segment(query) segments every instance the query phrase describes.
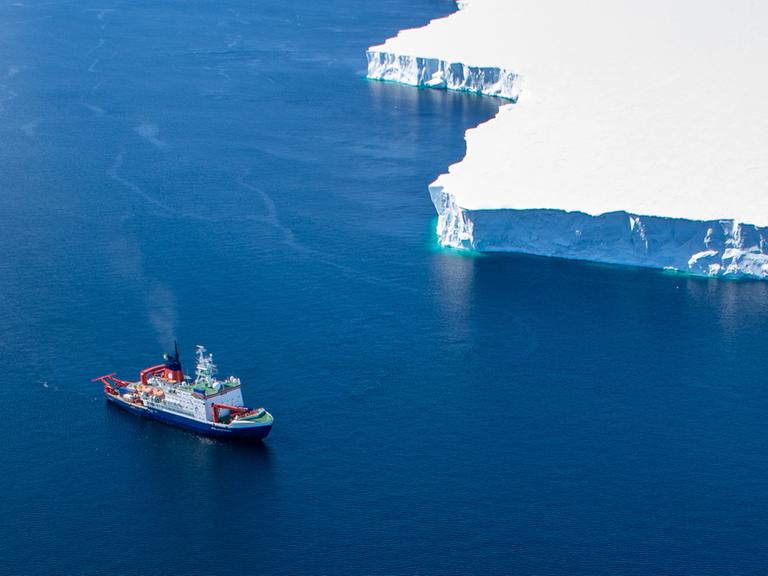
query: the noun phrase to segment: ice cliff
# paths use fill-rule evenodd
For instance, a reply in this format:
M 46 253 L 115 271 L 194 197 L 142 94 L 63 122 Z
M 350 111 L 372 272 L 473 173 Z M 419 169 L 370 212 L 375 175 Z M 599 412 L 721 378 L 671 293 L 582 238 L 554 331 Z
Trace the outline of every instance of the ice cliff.
M 511 251 L 613 263 L 677 269 L 698 274 L 768 277 L 768 81 L 762 72 L 768 48 L 768 4 L 750 1 L 586 0 L 473 0 L 460 2 L 460 11 L 415 30 L 407 30 L 368 51 L 368 77 L 422 86 L 470 91 L 508 99 L 495 118 L 466 133 L 467 155 L 428 187 L 438 213 L 437 233 L 442 245 L 484 251 Z

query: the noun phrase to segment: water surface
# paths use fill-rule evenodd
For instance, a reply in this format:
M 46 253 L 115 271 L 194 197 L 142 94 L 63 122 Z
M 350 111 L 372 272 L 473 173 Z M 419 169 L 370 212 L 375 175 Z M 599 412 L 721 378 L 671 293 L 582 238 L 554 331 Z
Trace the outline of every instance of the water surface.
M 310 574 L 758 574 L 767 562 L 768 468 L 765 456 L 766 387 L 764 366 L 767 283 L 726 282 L 520 256 L 467 257 L 435 248 L 427 183 L 463 154 L 463 131 L 495 114 L 493 99 L 364 81 L 364 47 L 454 9 L 448 0 L 319 3 L 267 0 L 124 2 L 6 2 L 0 9 L 0 356 L 3 368 L 0 469 L 0 574 L 209 574 L 215 572 Z M 237 373 L 246 383 L 246 400 L 274 412 L 277 425 L 265 445 L 251 447 L 208 440 L 109 409 L 90 378 L 114 370 L 126 378 L 154 362 L 176 336 L 188 369 L 196 342 L 212 350 L 224 374 Z

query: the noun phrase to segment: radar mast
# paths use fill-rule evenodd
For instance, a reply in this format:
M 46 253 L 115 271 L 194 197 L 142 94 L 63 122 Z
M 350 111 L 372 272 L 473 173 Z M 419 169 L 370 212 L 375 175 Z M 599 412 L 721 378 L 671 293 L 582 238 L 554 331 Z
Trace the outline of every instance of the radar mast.
M 215 375 L 216 377 L 217 369 L 213 361 L 213 355 L 207 352 L 206 348 L 201 345 L 197 345 L 196 350 L 196 373 L 195 384 L 206 387 L 213 388 L 216 382 Z

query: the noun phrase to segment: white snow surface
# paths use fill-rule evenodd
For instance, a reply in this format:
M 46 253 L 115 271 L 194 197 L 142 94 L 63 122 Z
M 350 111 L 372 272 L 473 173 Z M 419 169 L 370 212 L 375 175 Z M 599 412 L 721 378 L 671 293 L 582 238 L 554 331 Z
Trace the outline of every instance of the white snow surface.
M 684 244 L 689 253 L 665 254 L 658 242 L 649 241 L 641 256 L 610 257 L 611 237 L 605 237 L 605 257 L 593 257 L 588 250 L 573 250 L 574 238 L 561 238 L 560 256 L 661 266 L 692 269 L 705 260 L 717 260 L 719 268 L 697 270 L 707 274 L 737 273 L 764 276 L 763 247 L 768 240 L 768 162 L 768 76 L 764 72 L 768 58 L 768 3 L 755 0 L 579 0 L 474 0 L 462 2 L 460 11 L 418 29 L 407 30 L 368 51 L 369 77 L 504 96 L 516 102 L 502 106 L 495 118 L 466 133 L 467 155 L 429 187 L 440 216 L 437 233 L 444 244 L 464 247 L 548 253 L 524 238 L 529 248 L 519 250 L 520 234 L 532 232 L 524 226 L 514 233 L 524 210 L 561 212 L 564 220 L 622 212 L 627 235 L 632 232 L 632 218 L 650 217 L 662 235 L 679 219 L 703 224 Z M 477 237 L 472 215 L 485 210 L 501 210 L 494 225 L 495 238 Z M 713 227 L 727 233 L 721 250 L 706 245 Z M 755 253 L 758 261 L 733 269 L 734 257 Z M 756 230 L 755 244 L 743 245 L 746 229 Z

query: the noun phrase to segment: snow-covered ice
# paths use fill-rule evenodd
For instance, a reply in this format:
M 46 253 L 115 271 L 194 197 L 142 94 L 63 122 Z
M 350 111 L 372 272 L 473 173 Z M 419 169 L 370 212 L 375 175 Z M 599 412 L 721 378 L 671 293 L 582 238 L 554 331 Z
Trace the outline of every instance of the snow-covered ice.
M 405 31 L 368 51 L 369 77 L 426 86 L 473 91 L 512 99 L 493 119 L 466 133 L 467 155 L 429 186 L 439 216 L 437 232 L 443 245 L 480 250 L 509 251 L 684 270 L 700 274 L 768 276 L 768 81 L 763 71 L 768 52 L 768 3 L 745 0 L 678 0 L 581 0 L 473 0 L 461 3 L 461 10 L 419 29 Z

